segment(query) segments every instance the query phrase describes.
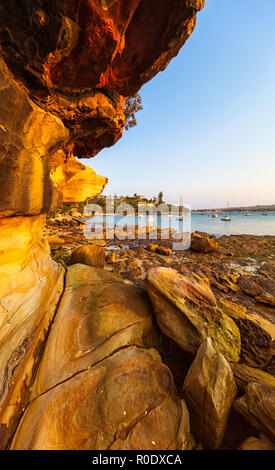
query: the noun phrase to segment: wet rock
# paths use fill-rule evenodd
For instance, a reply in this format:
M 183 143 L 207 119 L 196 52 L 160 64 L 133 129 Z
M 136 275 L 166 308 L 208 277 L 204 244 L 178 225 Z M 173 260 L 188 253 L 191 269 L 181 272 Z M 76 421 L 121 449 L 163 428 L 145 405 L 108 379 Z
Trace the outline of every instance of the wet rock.
M 198 276 L 193 275 L 183 276 L 173 269 L 169 268 L 162 267 L 149 270 L 146 282 L 146 288 L 153 304 L 160 329 L 168 336 L 178 343 L 177 344 L 185 350 L 195 354 L 202 341 L 207 337 L 211 337 L 215 349 L 223 354 L 229 361 L 236 362 L 239 360 L 240 350 L 240 333 L 234 321 L 217 307 L 216 300 L 208 284 L 204 283 Z
M 183 385 L 183 394 L 190 414 L 191 428 L 196 440 L 202 444 L 203 448 L 210 449 L 216 449 L 220 447 L 224 436 L 227 420 L 231 406 L 236 396 L 237 389 L 230 366 L 224 357 L 213 348 L 211 339 L 207 337 L 199 348 L 195 359 L 189 370 Z
M 105 264 L 105 249 L 102 247 L 90 244 L 88 244 L 77 248 L 77 249 L 72 252 L 71 257 L 71 264 L 75 264 L 79 263 L 91 266 L 103 267 Z
M 236 400 L 233 407 L 240 413 L 257 429 L 263 432 L 275 442 L 275 387 L 272 385 L 252 382 L 247 385 L 246 394 Z

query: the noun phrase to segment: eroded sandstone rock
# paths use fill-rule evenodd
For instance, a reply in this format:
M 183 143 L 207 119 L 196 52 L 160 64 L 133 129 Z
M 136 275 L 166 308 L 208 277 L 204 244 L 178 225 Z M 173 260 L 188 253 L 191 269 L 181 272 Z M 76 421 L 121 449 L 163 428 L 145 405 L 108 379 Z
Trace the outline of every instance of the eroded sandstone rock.
M 84 264 L 89 266 L 93 266 L 102 267 L 105 265 L 105 251 L 104 247 L 99 246 L 91 244 L 87 244 L 79 247 L 74 250 L 71 255 L 71 263 L 74 264 L 81 263 L 79 264 Z
M 240 446 L 238 450 L 247 450 L 252 451 L 259 450 L 263 451 L 270 450 L 275 450 L 275 444 L 268 439 L 262 432 L 259 437 L 250 437 L 245 440 Z
M 172 249 L 162 246 L 161 246 L 154 244 L 149 244 L 148 246 L 148 250 L 154 253 L 157 253 L 166 256 L 171 256 L 173 253 Z
M 231 317 L 236 319 L 245 318 L 246 314 L 246 307 L 243 306 L 234 302 L 229 301 L 221 298 L 220 300 L 219 298 L 219 303 L 223 312 Z
M 260 368 L 274 375 L 275 373 L 275 330 L 273 322 L 256 313 L 251 314 L 247 314 L 245 318 L 235 319 L 235 321 L 241 333 L 242 342 L 241 347 L 241 358 L 243 362 L 252 367 Z
M 236 400 L 233 407 L 240 413 L 257 429 L 261 431 L 275 441 L 275 389 L 274 385 L 252 382 L 250 382 L 246 389 L 246 394 Z
M 65 153 L 64 150 L 59 150 L 50 158 L 51 178 L 63 195 L 63 203 L 83 201 L 89 198 L 91 198 L 101 193 L 108 181 L 108 179 L 97 174 L 93 169 L 86 166 L 75 159 L 74 155 L 70 152 Z
M 270 306 L 275 308 L 275 288 L 273 280 L 266 279 L 257 275 L 243 275 L 238 278 L 238 284 L 245 293 L 250 296 L 255 298 L 259 302 Z
M 175 0 L 172 4 L 164 0 L 118 0 L 110 2 L 93 0 L 86 0 L 74 2 L 68 0 L 61 2 L 57 0 L 47 3 L 36 0 L 27 0 L 22 8 L 20 2 L 14 2 L 12 15 L 10 9 L 10 3 L 5 0 L 2 5 L 0 19 L 0 53 L 15 79 L 26 88 L 33 99 L 42 107 L 49 109 L 63 121 L 69 129 L 75 145 L 75 154 L 79 157 L 91 157 L 103 148 L 114 144 L 121 136 L 125 120 L 123 112 L 125 97 L 134 95 L 144 83 L 148 81 L 167 66 L 170 61 L 179 51 L 195 28 L 196 14 L 204 5 L 204 0 Z
M 204 235 L 194 232 L 191 237 L 191 242 L 190 249 L 193 251 L 201 253 L 210 253 L 217 250 L 219 245 L 218 246 L 218 241 L 205 234 Z
M 202 444 L 203 448 L 210 449 L 216 449 L 220 447 L 224 436 L 227 420 L 231 406 L 237 393 L 237 389 L 230 366 L 224 357 L 213 348 L 211 339 L 207 337 L 199 348 L 195 359 L 189 370 L 183 385 L 183 395 L 186 401 L 190 415 L 192 432 L 198 441 Z
M 158 323 L 162 331 L 175 341 L 179 346 L 188 351 L 195 353 L 202 342 L 206 337 L 211 337 L 214 348 L 223 354 L 229 361 L 238 362 L 240 351 L 240 334 L 238 329 L 233 320 L 217 308 L 216 300 L 209 286 L 198 277 L 190 274 L 189 277 L 181 275 L 173 269 L 161 267 L 149 270 L 147 277 L 147 290 L 154 307 Z
M 0 276 L 1 280 L 0 291 L 0 414 L 0 448 L 6 448 L 15 430 L 22 412 L 28 401 L 29 391 L 47 337 L 47 333 L 55 314 L 56 308 L 63 290 L 64 269 L 51 259 L 48 243 L 43 239 L 41 234 L 45 217 L 41 216 L 34 217 L 17 217 L 0 219 Z
M 30 100 L 25 92 L 14 81 L 4 64 L 0 62 L 0 164 L 1 168 L 0 175 L 0 217 L 19 215 L 37 215 L 54 209 L 62 203 L 62 195 L 57 189 L 50 176 L 49 159 L 52 151 L 65 143 L 70 134 L 59 118 L 41 109 Z
M 54 323 L 52 327 L 32 391 L 31 403 L 24 414 L 12 443 L 11 449 L 174 449 L 189 448 L 192 444 L 189 427 L 189 417 L 185 402 L 178 398 L 172 375 L 167 367 L 162 363 L 159 355 L 154 348 L 156 342 L 153 328 L 151 307 L 146 296 L 142 290 L 125 283 L 119 278 L 103 270 L 80 265 L 74 265 L 68 269 L 65 291 Z
M 247 386 L 250 382 L 254 382 L 262 384 L 266 384 L 271 385 L 275 388 L 275 377 L 259 369 L 254 368 L 247 365 L 239 363 L 240 364 L 233 364 L 231 365 L 237 385 L 245 392 Z

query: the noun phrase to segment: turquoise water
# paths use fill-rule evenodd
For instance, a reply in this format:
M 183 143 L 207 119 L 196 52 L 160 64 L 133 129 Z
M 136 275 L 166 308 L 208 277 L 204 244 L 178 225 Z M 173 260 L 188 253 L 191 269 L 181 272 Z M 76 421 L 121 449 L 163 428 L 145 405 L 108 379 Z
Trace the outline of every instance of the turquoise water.
M 222 221 L 221 217 L 225 215 L 220 213 L 217 218 L 208 217 L 208 214 L 194 213 L 189 216 L 185 216 L 183 221 L 178 220 L 177 216 L 168 217 L 167 215 L 157 215 L 153 216 L 149 219 L 145 214 L 143 217 L 135 216 L 126 216 L 118 215 L 101 217 L 97 216 L 92 219 L 96 224 L 100 224 L 105 221 L 109 225 L 115 224 L 122 226 L 139 225 L 142 227 L 148 225 L 153 226 L 157 226 L 163 229 L 170 227 L 180 232 L 188 232 L 201 231 L 218 236 L 227 235 L 249 234 L 252 235 L 275 235 L 275 212 L 269 212 L 266 216 L 261 213 L 251 213 L 251 216 L 247 216 L 242 212 L 236 212 L 231 214 L 232 221 L 228 222 Z

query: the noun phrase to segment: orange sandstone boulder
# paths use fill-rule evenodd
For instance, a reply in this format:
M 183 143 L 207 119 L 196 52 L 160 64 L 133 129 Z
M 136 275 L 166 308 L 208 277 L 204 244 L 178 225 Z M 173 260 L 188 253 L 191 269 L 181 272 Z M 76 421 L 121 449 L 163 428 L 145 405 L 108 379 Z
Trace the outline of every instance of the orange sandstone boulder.
M 197 440 L 206 449 L 216 449 L 220 447 L 224 436 L 228 417 L 231 406 L 236 396 L 237 389 L 231 369 L 229 364 L 223 356 L 213 348 L 211 339 L 207 337 L 199 348 L 195 359 L 189 370 L 183 385 L 183 395 L 186 401 L 190 414 L 192 432 Z
M 183 349 L 195 354 L 198 348 L 205 338 L 210 337 L 212 340 L 214 348 L 225 356 L 228 361 L 237 362 L 239 359 L 241 343 L 239 330 L 234 322 L 230 317 L 226 315 L 217 307 L 216 300 L 208 284 L 204 282 L 196 275 L 183 276 L 173 269 L 164 267 L 149 269 L 147 277 L 146 288 L 154 307 L 158 324 L 162 331 L 179 345 Z
M 273 384 L 250 382 L 246 389 L 246 393 L 235 401 L 234 406 L 235 410 L 242 414 L 254 427 L 264 433 L 275 443 L 275 388 Z
M 219 245 L 218 246 L 218 241 L 210 237 L 206 235 L 208 234 L 203 235 L 195 232 L 191 234 L 191 243 L 190 247 L 192 251 L 202 253 L 209 253 L 217 250 Z
M 71 255 L 71 264 L 75 264 L 79 263 L 91 266 L 103 267 L 105 264 L 105 250 L 103 247 L 92 244 L 88 244 L 79 247 L 74 250 Z

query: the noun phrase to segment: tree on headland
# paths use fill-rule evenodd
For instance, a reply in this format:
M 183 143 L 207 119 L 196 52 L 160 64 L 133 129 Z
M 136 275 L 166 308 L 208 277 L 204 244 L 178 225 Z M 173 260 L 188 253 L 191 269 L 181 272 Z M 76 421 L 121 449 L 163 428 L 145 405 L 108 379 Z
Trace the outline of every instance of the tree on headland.
M 124 113 L 126 120 L 124 128 L 128 130 L 133 127 L 136 126 L 137 123 L 135 115 L 137 112 L 143 109 L 141 96 L 137 93 L 135 95 L 126 99 L 124 107 Z
M 162 204 L 163 202 L 163 192 L 161 191 L 158 195 L 158 204 Z

